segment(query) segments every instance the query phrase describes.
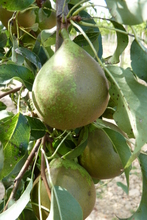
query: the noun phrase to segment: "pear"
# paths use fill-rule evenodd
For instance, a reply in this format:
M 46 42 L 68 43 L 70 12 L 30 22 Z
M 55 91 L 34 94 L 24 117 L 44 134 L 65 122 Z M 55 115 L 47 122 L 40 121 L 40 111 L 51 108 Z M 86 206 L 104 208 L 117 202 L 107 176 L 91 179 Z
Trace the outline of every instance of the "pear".
M 35 23 L 36 18 L 35 11 L 30 9 L 28 9 L 23 12 L 20 11 L 17 16 L 18 26 L 22 27 L 22 28 L 26 29 L 26 31 L 30 32 L 31 30 L 31 28 Z M 9 11 L 5 8 L 2 8 L 0 5 L 0 20 L 4 26 L 8 29 L 8 22 L 12 17 L 14 13 L 15 12 Z M 16 34 L 17 32 L 16 22 L 15 19 L 12 19 L 11 25 L 12 27 L 12 33 Z
M 47 179 L 51 189 L 53 183 L 54 186 L 59 186 L 66 189 L 78 202 L 82 209 L 83 213 L 83 219 L 84 219 L 90 214 L 94 207 L 96 198 L 96 192 L 95 187 L 93 181 L 91 177 L 88 173 L 83 167 L 71 160 L 58 158 L 59 159 L 53 159 L 50 164 L 50 179 L 46 170 Z M 43 181 L 41 181 L 40 192 L 40 199 L 41 205 L 45 207 L 46 209 L 50 210 L 50 201 L 46 192 L 46 189 L 44 185 Z M 37 204 L 38 202 L 38 194 L 39 180 L 40 176 L 35 180 L 31 194 L 31 200 L 32 202 Z M 32 206 L 34 212 L 39 219 L 39 211 L 37 206 L 33 205 Z M 49 213 L 43 209 L 42 210 L 41 209 L 42 213 L 43 220 L 46 219 Z M 59 204 L 63 202 L 68 202 L 63 200 L 64 201 L 59 200 Z M 49 179 L 53 180 L 51 185 Z
M 109 97 L 108 92 L 108 83 L 104 73 L 102 69 L 98 63 L 85 51 L 80 47 L 72 41 L 70 39 L 66 29 L 62 29 L 61 32 L 64 40 L 61 46 L 58 50 L 43 66 L 38 73 L 34 81 L 32 92 L 32 97 L 34 105 L 39 116 L 45 123 L 51 127 L 63 130 L 68 129 L 74 129 L 79 127 L 84 126 L 92 122 L 102 115 L 105 110 L 107 106 Z
M 83 152 L 79 157 L 79 162 L 81 166 L 83 166 L 92 177 L 93 178 L 97 180 L 100 179 L 108 179 L 113 178 L 120 175 L 124 171 L 123 167 L 122 162 L 119 155 L 114 148 L 112 142 L 103 129 L 95 128 L 89 132 L 87 145 Z M 123 131 L 118 128 L 115 124 L 105 121 L 103 121 L 104 124 L 117 132 L 121 133 L 122 135 L 126 136 Z M 91 127 L 93 126 L 92 124 Z

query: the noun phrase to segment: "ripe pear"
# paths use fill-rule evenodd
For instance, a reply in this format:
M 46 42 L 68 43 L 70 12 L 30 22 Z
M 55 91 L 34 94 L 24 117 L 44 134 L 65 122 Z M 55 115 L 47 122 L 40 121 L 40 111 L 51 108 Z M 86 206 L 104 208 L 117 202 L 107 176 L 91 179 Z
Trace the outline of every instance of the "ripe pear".
M 59 186 L 66 189 L 79 203 L 82 209 L 83 213 L 83 219 L 85 219 L 91 212 L 93 210 L 96 198 L 96 192 L 94 184 L 92 179 L 86 170 L 78 164 L 73 161 L 65 159 L 57 158 L 59 159 L 54 159 L 50 164 L 50 172 L 51 178 L 53 185 Z M 50 201 L 46 192 L 45 186 L 44 185 L 42 180 L 41 185 L 41 189 L 40 193 L 41 205 L 42 205 L 48 209 L 50 209 Z M 31 201 L 37 203 L 38 203 L 38 192 L 39 176 L 35 181 L 34 186 L 31 193 Z M 46 211 L 42 209 L 42 212 L 43 220 L 46 219 L 49 213 Z M 39 218 L 39 214 L 38 207 L 34 205 L 33 205 L 33 209 L 37 217 L 38 216 Z M 52 186 L 49 181 L 47 170 L 46 169 L 46 173 L 47 177 L 50 187 L 52 187 Z
M 83 166 L 94 179 L 106 179 L 113 178 L 120 175 L 123 171 L 123 166 L 120 158 L 119 155 L 114 148 L 112 143 L 108 136 L 106 134 L 102 129 L 94 128 L 89 133 L 88 138 L 88 142 L 86 147 L 82 154 L 80 155 L 79 160 L 80 165 Z M 115 125 L 109 122 L 104 121 L 104 125 L 105 124 L 114 130 L 123 134 L 123 132 Z
M 48 125 L 55 128 L 63 130 L 66 129 L 74 129 L 78 127 L 84 126 L 92 122 L 102 115 L 106 108 L 107 107 L 109 95 L 108 94 L 108 83 L 104 73 L 102 69 L 98 63 L 85 51 L 80 47 L 72 41 L 70 39 L 66 30 L 62 28 L 62 35 L 64 39 L 63 43 L 56 53 L 45 63 L 37 75 L 34 82 L 32 92 L 32 97 L 37 113 L 42 120 Z

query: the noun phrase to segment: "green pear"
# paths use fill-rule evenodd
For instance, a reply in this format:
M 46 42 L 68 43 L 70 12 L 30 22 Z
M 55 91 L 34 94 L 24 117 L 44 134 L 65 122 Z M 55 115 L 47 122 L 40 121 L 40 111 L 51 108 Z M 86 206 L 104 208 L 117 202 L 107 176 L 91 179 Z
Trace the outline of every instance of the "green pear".
M 94 179 L 106 179 L 113 178 L 120 175 L 123 171 L 123 166 L 120 158 L 118 153 L 115 150 L 111 141 L 107 135 L 103 130 L 98 128 L 94 128 L 89 132 L 87 145 L 82 154 L 80 155 L 79 160 L 80 165 L 83 166 Z M 103 121 L 103 123 L 107 126 L 120 133 L 124 134 L 117 126 L 109 122 Z
M 62 28 L 62 35 L 64 39 L 63 43 L 56 53 L 45 63 L 38 73 L 35 79 L 33 86 L 32 93 L 32 97 L 37 113 L 42 120 L 48 125 L 55 128 L 63 130 L 66 129 L 74 129 L 78 127 L 84 126 L 92 122 L 102 115 L 105 110 L 107 106 L 109 97 L 108 90 L 108 83 L 104 73 L 102 69 L 98 63 L 84 50 L 72 41 L 70 39 L 66 30 Z
M 78 164 L 73 161 L 65 159 L 58 158 L 51 161 L 50 166 L 50 178 L 48 178 L 48 174 L 46 169 L 46 173 L 50 188 L 52 187 L 49 180 L 51 178 L 53 185 L 59 186 L 66 189 L 73 197 L 77 200 L 81 207 L 83 212 L 83 219 L 84 219 L 90 214 L 94 207 L 96 198 L 96 192 L 95 187 L 93 181 L 91 177 L 85 169 Z M 50 201 L 47 194 L 43 181 L 41 181 L 40 194 L 41 205 L 45 207 L 45 208 L 49 210 L 50 208 Z M 35 180 L 34 185 L 31 194 L 31 200 L 32 202 L 37 204 L 38 202 L 38 195 L 39 177 Z M 39 218 L 39 211 L 37 206 L 33 205 L 32 206 L 34 211 L 37 217 Z M 42 212 L 43 220 L 45 220 L 47 217 L 49 213 L 42 208 Z

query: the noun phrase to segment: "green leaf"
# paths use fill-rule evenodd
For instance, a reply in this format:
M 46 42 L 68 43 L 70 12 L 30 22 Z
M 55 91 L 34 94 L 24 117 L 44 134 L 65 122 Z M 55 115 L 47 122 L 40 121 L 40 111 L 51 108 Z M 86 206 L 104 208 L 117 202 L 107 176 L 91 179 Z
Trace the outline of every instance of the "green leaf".
M 0 120 L 5 118 L 9 118 L 7 117 L 11 118 L 14 114 L 11 112 L 6 111 L 8 110 L 1 110 L 0 113 Z
M 144 85 L 138 82 L 129 68 L 125 70 L 121 68 L 112 66 L 109 66 L 108 69 L 110 73 L 108 79 L 110 80 L 111 84 L 110 93 L 111 97 L 117 104 L 116 112 L 114 114 L 114 118 L 119 127 L 123 130 L 129 135 L 131 134 L 131 129 L 133 132 L 134 136 L 136 140 L 135 145 L 135 149 L 131 157 L 128 162 L 128 166 L 137 157 L 139 153 L 141 148 L 147 141 L 146 129 L 147 121 L 146 113 L 147 111 L 147 87 Z M 111 73 L 112 76 L 110 76 Z
M 28 157 L 28 152 L 27 150 L 24 156 L 23 156 L 15 166 L 13 170 L 6 176 L 2 179 L 2 181 L 3 185 L 7 188 L 11 186 L 14 182 L 14 180 L 16 176 L 20 171 L 26 161 Z
M 145 80 L 147 83 L 147 50 L 140 41 L 138 45 L 138 42 L 135 40 L 134 40 L 131 46 L 131 50 L 130 53 L 132 62 L 131 63 L 132 68 L 134 72 L 137 76 L 143 80 Z
M 12 171 L 14 167 L 20 160 L 24 155 L 27 149 L 29 143 L 30 133 L 30 128 L 27 120 L 21 113 L 17 113 L 13 118 L 4 121 L 0 121 L 0 139 L 2 143 L 3 147 L 4 161 L 4 165 L 2 170 L 0 174 L 0 179 L 4 178 L 7 175 Z
M 11 0 L 0 0 L 0 5 L 1 5 L 5 8 L 6 8 L 11 11 L 11 10 L 13 11 L 17 10 L 21 10 L 25 9 L 31 5 L 31 4 L 35 2 L 35 0 L 20 0 L 22 1 L 18 0 L 9 1 Z
M 85 21 L 86 19 L 86 23 L 95 24 L 96 24 L 96 23 L 89 13 L 88 13 L 85 11 L 80 11 L 79 15 L 83 18 L 84 18 Z M 86 31 L 86 35 L 89 31 L 89 33 L 94 32 L 92 33 L 96 32 L 94 33 L 98 32 L 99 34 L 99 28 L 95 26 L 96 27 L 92 27 L 84 26 L 80 24 L 79 24 L 84 31 L 85 33 Z
M 119 63 L 119 58 L 123 51 L 124 51 L 128 44 L 128 36 L 122 33 L 116 31 L 117 37 L 117 46 L 115 51 L 112 57 L 108 59 L 108 61 L 106 62 L 114 64 Z M 118 23 L 114 21 L 111 20 L 112 23 L 115 28 L 121 30 L 125 32 L 126 31 L 124 27 Z
M 146 185 L 147 181 L 147 155 L 142 153 L 139 155 L 139 159 L 142 173 L 143 183 L 142 191 L 142 195 L 141 199 L 140 204 L 136 212 L 130 217 L 126 219 L 127 220 L 145 220 L 147 215 L 147 183 Z M 120 218 L 122 219 L 118 218 L 121 220 L 125 220 L 125 219 Z
M 66 189 L 62 188 L 59 186 L 53 186 L 52 189 L 51 195 L 51 199 L 52 203 L 51 204 L 51 208 L 50 213 L 47 219 L 48 220 L 58 219 L 59 220 L 69 220 L 70 217 L 72 217 L 72 220 L 83 220 L 83 215 L 82 210 L 79 204 L 75 199 Z
M 28 186 L 27 187 L 19 199 L 11 206 L 6 211 L 1 214 L 0 215 L 0 219 L 3 220 L 9 219 L 14 220 L 16 220 L 19 216 L 23 210 L 26 206 L 30 199 L 30 193 L 32 189 L 33 183 L 32 178 L 29 182 Z
M 4 110 L 8 107 L 2 102 L 0 102 L 0 111 L 3 110 Z
M 44 47 L 48 47 L 55 44 L 56 40 L 56 30 L 52 29 L 47 29 L 49 30 L 43 30 L 41 33 L 41 40 L 42 44 Z
M 127 25 L 136 25 L 141 23 L 147 20 L 147 12 L 146 14 L 147 8 L 147 1 L 143 0 L 124 0 L 126 1 L 118 0 L 106 0 L 107 5 L 109 9 L 109 11 L 114 19 L 119 23 Z
M 31 130 L 31 136 L 36 140 L 44 136 L 46 131 L 46 127 L 45 126 L 39 119 L 27 116 L 28 117 L 26 117 L 30 126 Z
M 127 186 L 121 182 L 117 182 L 117 186 L 121 187 L 123 191 L 127 194 L 128 194 L 129 190 Z
M 0 65 L 0 84 L 7 84 L 7 83 L 10 79 L 14 78 L 18 79 L 17 78 L 24 83 L 24 84 L 27 88 L 28 90 L 32 90 L 33 80 L 34 82 L 34 76 L 32 72 L 27 68 L 23 66 L 19 66 L 14 64 L 4 64 Z
M 2 145 L 0 143 L 0 173 L 4 165 L 4 158 Z
M 22 55 L 24 58 L 28 60 L 35 65 L 38 69 L 38 70 L 41 69 L 42 65 L 38 56 L 33 52 L 26 48 L 20 47 L 18 48 L 16 48 L 15 51 L 16 53 Z
M 77 146 L 73 149 L 63 156 L 63 158 L 69 159 L 73 159 L 79 156 L 80 155 L 81 155 L 85 148 L 87 144 L 88 134 L 88 127 L 86 126 L 84 127 L 83 127 L 80 133 L 80 134 Z
M 89 44 L 83 35 L 81 35 L 81 34 L 77 36 L 74 40 L 74 42 L 84 49 L 87 53 L 88 53 L 93 57 L 95 57 L 95 55 Z M 87 35 L 94 47 L 97 53 L 98 53 L 99 49 L 99 43 L 98 39 L 99 33 L 88 33 Z
M 5 46 L 7 42 L 7 35 L 4 33 L 0 33 L 0 48 L 6 47 Z

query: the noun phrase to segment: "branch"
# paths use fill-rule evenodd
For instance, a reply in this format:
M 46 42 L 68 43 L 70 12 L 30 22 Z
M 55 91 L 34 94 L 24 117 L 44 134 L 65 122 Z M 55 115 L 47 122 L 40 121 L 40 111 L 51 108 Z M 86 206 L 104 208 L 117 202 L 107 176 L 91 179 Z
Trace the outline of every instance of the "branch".
M 7 202 L 5 206 L 3 211 L 5 211 L 8 207 L 8 205 L 11 199 L 13 199 L 14 196 L 17 190 L 19 184 L 23 176 L 31 163 L 41 143 L 41 139 L 38 139 L 36 142 L 36 143 L 31 152 L 22 168 L 17 176 L 14 181 L 14 184 L 13 189 Z
M 19 87 L 18 87 L 9 91 L 4 93 L 0 95 L 0 99 L 12 93 L 14 93 L 18 91 L 23 87 L 21 86 Z
M 44 183 L 48 196 L 51 202 L 51 193 L 47 180 L 45 170 L 45 158 L 43 152 L 41 152 L 41 177 Z M 48 139 L 47 135 L 47 133 L 43 138 L 42 142 L 43 144 L 43 148 L 44 152 L 45 152 L 47 137 Z
M 56 0 L 56 15 L 57 23 L 56 38 L 56 46 L 55 51 L 57 51 L 60 47 L 63 41 L 63 40 L 60 35 L 61 25 L 61 21 L 62 17 L 66 17 L 68 13 L 69 9 L 68 11 L 68 6 L 69 5 L 65 4 L 65 0 Z

